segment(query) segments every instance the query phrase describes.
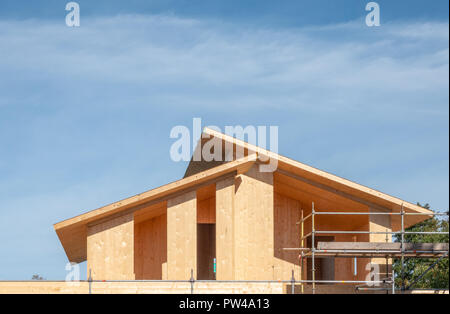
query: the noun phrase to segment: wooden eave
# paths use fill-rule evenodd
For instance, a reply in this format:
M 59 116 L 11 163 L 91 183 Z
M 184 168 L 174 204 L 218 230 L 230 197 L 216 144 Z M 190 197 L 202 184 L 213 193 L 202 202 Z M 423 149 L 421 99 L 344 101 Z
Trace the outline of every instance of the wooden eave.
M 211 182 L 225 175 L 235 172 L 236 174 L 245 173 L 255 162 L 257 158 L 256 154 L 252 154 L 245 157 L 199 173 L 145 192 L 105 206 L 54 224 L 54 228 L 63 246 L 69 261 L 78 263 L 86 260 L 86 247 L 87 229 L 88 225 L 111 217 L 121 215 L 139 210 L 146 206 L 151 206 L 158 202 L 163 202 L 175 194 L 197 187 L 203 184 Z

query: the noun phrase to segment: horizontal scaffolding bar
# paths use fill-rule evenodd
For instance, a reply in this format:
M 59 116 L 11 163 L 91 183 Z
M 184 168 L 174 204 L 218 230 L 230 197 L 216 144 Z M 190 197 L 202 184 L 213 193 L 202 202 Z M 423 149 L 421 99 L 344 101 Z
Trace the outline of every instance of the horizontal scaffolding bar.
M 296 281 L 294 282 L 305 283 L 314 283 L 312 282 L 319 283 L 332 283 L 351 284 L 385 284 L 392 283 L 392 280 L 386 280 L 370 281 L 366 281 L 348 280 L 299 280 L 301 281 Z
M 385 231 L 314 231 L 314 233 L 319 234 L 438 234 L 447 235 L 450 233 L 448 232 L 414 232 L 410 231 L 406 232 L 398 231 L 399 232 Z
M 314 212 L 301 219 L 297 222 L 296 223 L 297 225 L 309 219 L 314 215 L 391 215 L 389 216 L 396 215 L 400 216 L 403 215 L 414 215 L 435 216 L 447 216 L 450 214 L 446 213 L 409 213 L 403 212 L 405 213 L 397 212 Z
M 394 216 L 399 215 L 397 216 L 406 215 L 413 215 L 432 216 L 447 216 L 450 214 L 446 213 L 415 213 L 387 212 L 314 212 L 314 215 L 385 215 Z M 304 222 L 312 217 L 313 213 L 311 213 L 296 223 L 297 225 L 303 222 Z
M 392 291 L 392 287 L 356 287 L 355 289 L 357 290 L 364 291 Z
M 316 257 L 322 257 L 345 258 L 399 258 L 403 255 L 404 258 L 438 258 L 445 255 L 445 252 L 424 253 L 420 253 L 414 252 L 400 254 L 402 253 L 382 252 L 376 252 L 372 253 L 368 252 L 346 252 L 340 253 L 326 252 L 322 253 L 318 252 L 314 252 Z M 312 252 L 307 252 L 309 253 L 303 254 L 303 258 L 312 258 Z
M 316 212 L 313 214 L 318 215 L 402 215 L 402 213 L 400 212 Z M 448 214 L 446 213 L 403 213 L 403 215 L 418 215 L 433 216 L 437 216 L 441 215 L 444 216 L 448 216 Z M 311 216 L 311 214 L 307 216 L 307 217 Z
M 292 283 L 292 280 L 196 280 L 198 279 L 191 280 L 187 279 L 189 280 L 91 280 L 90 282 L 136 282 L 163 283 L 190 283 L 194 282 L 203 283 L 211 282 L 216 283 Z M 79 281 L 82 282 L 87 282 L 85 281 Z M 89 280 L 86 281 L 89 282 Z
M 448 252 L 449 251 L 443 250 L 437 250 L 423 251 L 415 250 L 411 251 L 391 250 L 344 250 L 346 249 L 338 250 L 322 250 L 314 249 L 315 254 L 316 253 L 370 253 L 390 253 L 395 254 L 393 253 L 401 254 L 402 252 L 406 254 L 410 254 L 417 253 L 422 254 L 426 253 L 435 254 L 444 254 Z
M 398 233 L 409 234 L 436 234 L 449 235 L 449 232 L 412 232 L 409 231 L 405 232 L 394 232 L 394 234 L 400 234 Z

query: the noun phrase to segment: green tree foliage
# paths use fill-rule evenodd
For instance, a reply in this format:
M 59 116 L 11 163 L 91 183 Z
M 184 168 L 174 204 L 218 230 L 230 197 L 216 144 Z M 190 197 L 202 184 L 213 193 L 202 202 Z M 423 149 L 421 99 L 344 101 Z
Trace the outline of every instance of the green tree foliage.
M 449 289 L 449 258 L 444 258 L 422 278 L 414 285 L 414 288 L 434 288 Z M 428 259 L 422 258 L 405 258 L 404 276 L 405 280 L 405 286 L 407 287 L 423 274 L 437 259 L 435 258 Z M 411 227 L 406 229 L 405 231 L 433 232 L 438 231 L 449 232 L 449 226 L 448 215 L 443 218 L 438 218 L 444 216 L 435 216 Z M 411 234 L 405 234 L 405 242 L 418 243 L 448 243 L 448 235 L 433 235 Z M 394 259 L 393 265 L 396 275 L 396 286 L 402 287 L 401 270 L 401 259 Z M 423 208 L 430 209 L 429 203 L 422 205 L 419 203 L 417 204 Z M 396 242 L 401 242 L 401 236 L 397 235 L 394 240 Z

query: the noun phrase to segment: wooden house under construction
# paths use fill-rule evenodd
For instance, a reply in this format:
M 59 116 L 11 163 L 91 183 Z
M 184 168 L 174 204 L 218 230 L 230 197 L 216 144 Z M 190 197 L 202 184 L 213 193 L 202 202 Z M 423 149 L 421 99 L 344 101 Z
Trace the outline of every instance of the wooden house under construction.
M 433 212 L 413 204 L 249 144 L 213 130 L 206 128 L 198 145 L 197 150 L 212 139 L 219 142 L 229 161 L 191 161 L 182 179 L 55 224 L 54 227 L 69 260 L 77 263 L 87 261 L 88 274 L 95 280 L 189 280 L 244 281 L 289 281 L 293 277 L 307 287 L 312 283 L 333 283 L 338 281 L 359 282 L 390 277 L 392 257 L 425 256 L 441 256 L 449 247 L 406 246 L 392 241 L 393 234 L 430 217 Z M 277 165 L 275 171 L 262 171 L 261 167 L 267 164 L 267 160 L 275 160 Z M 240 157 L 235 152 L 240 150 L 244 152 Z

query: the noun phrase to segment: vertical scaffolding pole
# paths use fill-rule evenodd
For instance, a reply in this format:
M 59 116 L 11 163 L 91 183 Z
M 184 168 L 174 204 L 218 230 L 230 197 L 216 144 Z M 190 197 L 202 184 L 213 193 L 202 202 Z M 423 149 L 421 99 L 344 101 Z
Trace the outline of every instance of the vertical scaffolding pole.
M 404 291 L 405 289 L 405 282 L 404 263 L 404 235 L 405 231 L 404 224 L 404 208 L 402 203 L 401 210 L 401 254 L 401 278 L 402 284 L 401 290 Z
M 392 269 L 392 294 L 395 294 L 395 272 L 393 266 Z
M 314 202 L 312 202 L 312 242 L 311 246 L 312 254 L 312 291 L 314 295 L 315 293 L 316 288 L 315 283 L 315 215 Z
M 358 274 L 358 267 L 357 263 L 357 259 L 356 255 L 353 259 L 353 275 L 355 278 Z M 357 242 L 357 236 L 353 236 L 353 238 L 352 236 L 353 242 Z
M 92 294 L 92 281 L 93 281 L 91 269 L 90 267 L 89 272 L 88 284 L 89 286 L 89 294 Z
M 295 294 L 295 280 L 294 273 L 294 269 L 292 269 L 292 273 L 291 284 L 291 294 Z
M 389 274 L 389 260 L 388 255 L 386 255 L 385 262 L 385 277 L 388 278 Z M 385 242 L 388 243 L 389 241 L 389 233 L 388 235 L 389 229 L 386 228 L 386 233 Z M 389 293 L 388 289 L 387 291 L 387 295 Z M 392 264 L 391 268 L 394 266 Z M 392 241 L 392 236 L 391 239 Z M 392 259 L 391 262 L 392 263 Z
M 304 248 L 304 213 L 302 209 L 301 212 L 301 248 Z M 301 255 L 301 260 L 300 258 L 301 263 L 300 268 L 300 280 L 302 280 L 303 276 L 303 267 L 304 263 L 303 252 L 302 250 L 299 254 Z M 303 295 L 304 291 L 304 287 L 302 282 L 301 284 L 301 292 Z
M 191 286 L 191 294 L 195 293 L 194 292 L 194 284 L 195 280 L 193 274 L 193 269 L 191 269 L 191 276 L 189 281 Z

